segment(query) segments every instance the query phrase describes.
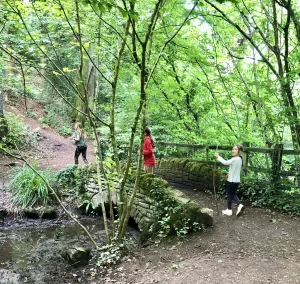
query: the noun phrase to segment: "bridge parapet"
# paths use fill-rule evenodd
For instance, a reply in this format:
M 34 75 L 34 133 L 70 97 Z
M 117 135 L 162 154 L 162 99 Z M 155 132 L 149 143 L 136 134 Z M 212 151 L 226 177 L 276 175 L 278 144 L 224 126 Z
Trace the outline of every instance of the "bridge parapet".
M 219 169 L 216 169 L 212 166 L 199 162 L 188 159 L 180 158 L 174 158 L 170 159 L 163 159 L 159 160 L 155 169 L 155 174 L 160 176 L 167 181 L 185 185 L 193 187 L 198 190 L 204 191 L 205 190 L 213 191 L 213 179 L 215 179 L 215 185 L 217 189 L 220 185 L 221 177 L 221 173 Z
M 200 208 L 199 204 L 191 199 L 180 191 L 169 186 L 168 182 L 157 176 L 152 174 L 142 174 L 139 187 L 136 195 L 131 213 L 131 217 L 135 220 L 140 230 L 147 235 L 157 234 L 168 235 L 176 233 L 179 234 L 183 233 L 187 230 L 194 230 L 213 225 L 213 210 L 206 208 Z M 86 174 L 89 176 L 86 178 L 85 191 L 90 193 L 94 192 L 92 199 L 93 209 L 100 210 L 101 199 L 103 198 L 104 202 L 108 204 L 108 195 L 104 180 L 102 183 L 102 194 L 96 193 L 99 189 L 95 171 L 86 169 Z M 114 188 L 111 192 L 111 196 L 114 204 L 118 206 L 119 200 L 118 194 L 119 192 L 119 185 L 115 182 Z M 126 185 L 126 193 L 131 195 L 134 184 L 134 175 L 132 175 Z

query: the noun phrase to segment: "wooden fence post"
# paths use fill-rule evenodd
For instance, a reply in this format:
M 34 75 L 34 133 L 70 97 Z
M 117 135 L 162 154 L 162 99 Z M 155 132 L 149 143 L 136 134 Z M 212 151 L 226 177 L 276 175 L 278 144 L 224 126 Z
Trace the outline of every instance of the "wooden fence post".
M 271 159 L 272 159 L 272 179 L 275 183 L 276 182 L 280 179 L 280 172 L 282 163 L 283 145 L 284 144 L 275 144 L 275 147 L 274 147 Z
M 244 150 L 242 154 L 243 162 L 243 167 L 246 171 L 248 165 L 249 157 L 249 151 L 247 149 L 250 145 L 250 143 L 248 142 L 243 142 L 243 144 Z

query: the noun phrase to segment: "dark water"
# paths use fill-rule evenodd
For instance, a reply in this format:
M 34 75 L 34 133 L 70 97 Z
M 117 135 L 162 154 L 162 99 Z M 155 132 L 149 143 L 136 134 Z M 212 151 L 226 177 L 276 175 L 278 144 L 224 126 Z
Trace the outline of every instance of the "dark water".
M 72 221 L 50 221 L 21 219 L 11 221 L 6 219 L 0 225 L 0 284 L 18 284 L 22 283 L 33 284 L 63 284 L 80 283 L 75 279 L 84 279 L 84 283 L 91 283 L 87 281 L 91 276 L 91 272 L 97 265 L 97 261 L 99 253 L 95 251 L 90 240 L 82 229 Z M 86 266 L 75 268 L 62 257 L 62 252 L 75 247 L 92 248 L 90 263 Z M 85 217 L 79 220 L 89 231 L 98 245 L 101 246 L 105 244 L 105 236 L 103 220 L 99 217 L 93 218 L 87 218 Z M 129 237 L 138 238 L 139 232 L 133 227 L 129 227 Z M 101 273 L 101 267 L 98 272 Z
M 76 246 L 92 247 L 91 243 L 83 230 L 77 225 L 69 220 L 67 224 L 53 225 L 46 224 L 46 227 L 40 227 L 44 224 L 38 224 L 39 227 L 22 227 L 9 229 L 8 228 L 2 229 L 0 228 L 0 268 L 6 268 L 15 269 L 27 267 L 36 262 L 40 263 L 47 262 L 49 258 L 58 257 L 62 250 Z M 104 242 L 103 221 L 99 219 L 86 219 L 81 221 L 87 228 L 92 235 L 99 241 Z

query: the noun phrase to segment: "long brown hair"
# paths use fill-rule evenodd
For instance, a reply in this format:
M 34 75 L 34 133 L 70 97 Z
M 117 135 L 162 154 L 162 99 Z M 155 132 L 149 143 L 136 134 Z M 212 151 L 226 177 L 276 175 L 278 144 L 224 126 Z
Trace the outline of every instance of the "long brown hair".
M 79 132 L 80 139 L 82 136 L 85 140 L 86 139 L 86 135 L 87 137 L 85 130 L 83 128 L 82 124 L 80 122 L 76 122 L 74 126 L 75 130 Z
M 146 127 L 144 131 L 144 134 L 145 132 L 146 136 L 149 136 L 151 141 L 152 146 L 154 149 L 155 145 L 154 140 L 153 140 L 151 135 L 151 131 L 149 127 Z
M 244 149 L 243 145 L 239 144 L 235 144 L 237 145 L 233 145 L 236 146 L 238 149 L 238 154 L 242 161 L 242 167 L 243 165 L 243 158 L 241 153 Z

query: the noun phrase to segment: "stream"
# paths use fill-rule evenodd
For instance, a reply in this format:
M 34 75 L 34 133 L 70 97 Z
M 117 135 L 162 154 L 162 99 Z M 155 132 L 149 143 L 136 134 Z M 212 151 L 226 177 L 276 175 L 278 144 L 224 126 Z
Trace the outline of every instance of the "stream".
M 20 219 L 11 224 L 2 222 L 0 225 L 0 284 L 16 284 L 23 283 L 42 284 L 47 283 L 51 284 L 72 283 L 85 283 L 84 278 L 87 272 L 91 267 L 87 266 L 80 268 L 75 268 L 66 261 L 61 255 L 62 251 L 75 247 L 93 248 L 92 244 L 82 229 L 77 226 L 74 222 L 67 220 L 60 220 L 60 221 Z M 105 240 L 104 226 L 101 218 L 84 217 L 80 220 L 92 234 L 99 245 L 103 244 Z

